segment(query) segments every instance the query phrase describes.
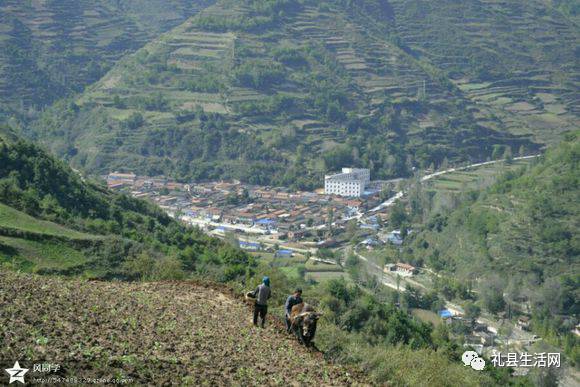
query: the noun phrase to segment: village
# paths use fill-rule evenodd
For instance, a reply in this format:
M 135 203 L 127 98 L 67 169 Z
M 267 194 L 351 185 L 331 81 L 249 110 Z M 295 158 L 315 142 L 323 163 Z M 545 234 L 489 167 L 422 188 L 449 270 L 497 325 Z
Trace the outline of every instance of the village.
M 109 188 L 139 198 L 146 198 L 157 204 L 171 216 L 189 225 L 200 227 L 209 235 L 232 240 L 242 249 L 255 256 L 290 272 L 302 267 L 306 279 L 319 282 L 332 278 L 347 278 L 343 268 L 346 251 L 352 251 L 384 285 L 398 292 L 404 292 L 407 286 L 426 291 L 431 287 L 432 273 L 403 262 L 385 263 L 382 258 L 372 259 L 373 251 L 389 248 L 396 252 L 404 242 L 405 235 L 413 230 L 397 230 L 389 225 L 390 208 L 397 199 L 402 197 L 401 180 L 371 181 L 367 169 L 343 168 L 342 172 L 325 176 L 324 187 L 313 192 L 294 191 L 281 187 L 267 187 L 244 184 L 238 181 L 226 181 L 183 184 L 164 177 L 138 176 L 132 173 L 113 172 L 104 177 Z M 467 318 L 461 306 L 446 301 L 444 308 L 435 313 L 419 310 L 422 319 L 438 324 L 445 324 L 455 331 L 460 332 L 465 346 L 490 356 L 509 345 L 522 351 L 540 339 L 526 331 L 530 323 L 524 315 L 506 333 L 500 331 L 505 322 L 500 324 L 487 316 L 475 319 Z M 357 237 L 353 245 L 353 232 Z
M 335 175 L 327 177 L 326 188 L 312 192 L 293 192 L 285 188 L 247 185 L 237 181 L 188 184 L 178 183 L 164 177 L 148 177 L 127 173 L 114 172 L 105 176 L 108 188 L 126 193 L 137 198 L 146 198 L 157 204 L 171 216 L 191 225 L 197 226 L 216 236 L 232 233 L 239 237 L 241 249 L 256 250 L 282 244 L 288 251 L 315 253 L 317 248 L 339 246 L 344 240 L 340 237 L 349 221 L 355 219 L 362 235 L 370 237 L 365 241 L 370 245 L 390 242 L 401 243 L 400 233 L 397 229 L 386 233 L 384 228 L 388 223 L 388 210 L 384 208 L 373 212 L 372 216 L 362 216 L 380 204 L 380 194 L 383 190 L 396 188 L 396 181 L 382 182 L 369 182 L 367 169 L 366 181 L 358 181 L 356 176 L 342 176 L 346 179 L 342 184 L 348 189 L 357 183 L 357 193 L 338 189 Z

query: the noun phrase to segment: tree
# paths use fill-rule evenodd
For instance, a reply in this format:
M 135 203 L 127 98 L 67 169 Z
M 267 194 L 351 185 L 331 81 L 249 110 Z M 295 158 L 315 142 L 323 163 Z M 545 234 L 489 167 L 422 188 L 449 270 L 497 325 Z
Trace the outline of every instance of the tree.
M 355 219 L 351 219 L 353 220 L 348 221 L 346 227 L 345 234 L 345 238 L 352 242 L 354 241 L 357 235 L 358 229 L 358 221 Z
M 156 268 L 156 264 L 155 259 L 148 253 L 144 252 L 136 256 L 131 257 L 124 262 L 123 267 L 125 272 L 129 277 L 136 278 L 142 281 L 152 280 Z
M 491 314 L 496 314 L 504 310 L 505 306 L 505 301 L 503 297 L 503 287 L 502 282 L 500 278 L 496 276 L 489 276 L 482 281 L 480 288 L 480 296 L 482 300 L 484 306 Z
M 405 206 L 401 200 L 397 200 L 392 208 L 390 218 L 391 225 L 395 228 L 399 228 L 404 223 L 408 221 L 408 217 L 406 211 Z
M 239 240 L 236 234 L 232 232 L 226 232 L 224 238 L 225 241 L 230 245 L 236 248 L 237 248 L 241 245 L 240 244 Z
M 475 319 L 479 317 L 481 312 L 481 308 L 479 306 L 472 302 L 468 302 L 464 307 L 465 311 L 465 317 L 469 319 Z
M 119 96 L 120 95 L 115 94 L 113 98 L 113 106 L 118 109 L 124 109 L 126 106 Z
M 505 152 L 505 150 L 503 150 L 503 146 L 497 144 L 493 146 L 492 157 L 493 160 L 499 160 L 503 153 L 502 152 L 502 151 Z
M 133 130 L 138 128 L 142 126 L 144 122 L 144 119 L 141 113 L 137 112 L 133 112 L 124 122 L 127 128 Z
M 505 149 L 503 156 L 504 161 L 509 164 L 513 161 L 513 156 L 511 147 L 510 146 L 506 146 Z
M 155 263 L 155 271 L 153 277 L 154 279 L 159 281 L 168 280 L 183 280 L 186 276 L 181 263 L 178 259 L 171 257 L 167 257 L 159 260 Z
M 403 307 L 408 308 L 423 308 L 424 305 L 422 303 L 421 295 L 417 288 L 411 286 L 407 286 L 405 290 L 407 290 L 402 294 L 401 298 L 401 303 Z M 396 279 L 399 280 L 399 278 Z

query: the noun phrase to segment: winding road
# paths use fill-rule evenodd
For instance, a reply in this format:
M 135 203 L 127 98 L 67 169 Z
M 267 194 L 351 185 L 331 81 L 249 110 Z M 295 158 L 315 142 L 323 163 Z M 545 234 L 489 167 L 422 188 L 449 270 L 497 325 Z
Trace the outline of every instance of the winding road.
M 445 170 L 436 172 L 423 176 L 420 181 L 425 182 L 445 174 L 453 172 L 466 170 L 483 166 L 497 163 L 504 162 L 504 160 L 494 160 L 485 162 L 477 163 L 462 167 L 452 168 Z M 385 208 L 391 207 L 396 201 L 404 196 L 406 192 L 404 191 L 399 191 L 392 197 L 387 200 L 376 207 L 368 211 L 367 214 L 375 212 Z M 527 156 L 517 157 L 512 160 L 516 161 L 535 158 L 541 155 L 531 155 Z M 366 214 L 362 213 L 356 216 L 360 218 Z

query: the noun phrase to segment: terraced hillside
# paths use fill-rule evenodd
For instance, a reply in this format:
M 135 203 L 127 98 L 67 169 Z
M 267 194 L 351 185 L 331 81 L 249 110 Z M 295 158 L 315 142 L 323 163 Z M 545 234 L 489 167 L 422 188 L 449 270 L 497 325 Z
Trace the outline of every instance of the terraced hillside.
M 12 111 L 24 112 L 46 106 L 70 92 L 79 92 L 87 85 L 97 80 L 122 56 L 137 49 L 160 33 L 178 24 L 207 5 L 211 1 L 197 0 L 143 1 L 114 1 L 110 0 L 90 1 L 64 0 L 34 1 L 7 0 L 0 3 L 0 106 L 0 114 Z
M 443 72 L 470 102 L 478 122 L 493 127 L 500 125 L 515 133 L 532 133 L 538 141 L 558 141 L 558 134 L 567 129 L 576 128 L 580 111 L 580 101 L 578 93 L 580 78 L 577 47 L 580 42 L 579 26 L 566 10 L 565 2 L 490 0 L 480 1 L 472 0 L 462 1 L 460 5 L 453 1 L 428 2 L 417 0 L 389 0 L 393 23 L 388 28 L 388 33 L 396 35 L 402 47 L 420 60 L 433 65 Z
M 89 252 L 91 248 L 96 249 L 102 248 L 104 243 L 114 242 L 104 236 L 87 234 L 50 222 L 38 220 L 24 213 L 0 203 L 0 266 L 5 266 L 17 270 L 22 270 L 31 272 L 76 273 L 83 271 L 89 261 Z
M 2 271 L 0 277 L 0 339 L 4 344 L 0 350 L 0 359 L 20 359 L 20 364 L 32 370 L 25 376 L 29 379 L 43 376 L 33 371 L 31 364 L 42 360 L 54 362 L 58 359 L 61 369 L 54 377 L 85 379 L 92 378 L 115 378 L 129 380 L 133 384 L 178 385 L 250 385 L 307 384 L 338 385 L 365 384 L 365 377 L 345 368 L 328 364 L 319 354 L 310 352 L 299 345 L 293 337 L 282 334 L 280 329 L 270 324 L 265 329 L 253 328 L 251 322 L 251 311 L 228 289 L 201 283 L 186 282 L 133 284 L 60 280 Z
M 148 174 L 163 173 L 185 179 L 238 178 L 257 183 L 293 184 L 313 188 L 325 171 L 347 164 L 369 166 L 376 178 L 404 175 L 414 166 L 440 165 L 446 156 L 451 160 L 480 160 L 490 157 L 496 144 L 532 152 L 538 148 L 520 113 L 503 113 L 494 106 L 484 106 L 454 84 L 436 64 L 411 52 L 397 40 L 395 11 L 385 2 L 364 2 L 352 8 L 338 2 L 282 1 L 234 1 L 222 0 L 122 60 L 98 82 L 77 98 L 74 105 L 63 104 L 45 113 L 35 125 L 34 134 L 59 154 L 71 158 L 73 164 L 97 172 L 125 168 Z M 510 132 L 510 121 L 519 126 Z M 369 15 L 380 15 L 379 21 Z

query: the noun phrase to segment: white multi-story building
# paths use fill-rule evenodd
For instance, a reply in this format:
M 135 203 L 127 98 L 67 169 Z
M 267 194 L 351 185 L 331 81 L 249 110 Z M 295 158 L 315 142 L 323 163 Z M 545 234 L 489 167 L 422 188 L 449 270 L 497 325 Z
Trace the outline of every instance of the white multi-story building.
M 332 195 L 336 195 L 348 197 L 359 197 L 363 195 L 366 187 L 370 181 L 370 169 L 343 168 L 341 173 L 334 174 L 325 176 L 325 194 Z

